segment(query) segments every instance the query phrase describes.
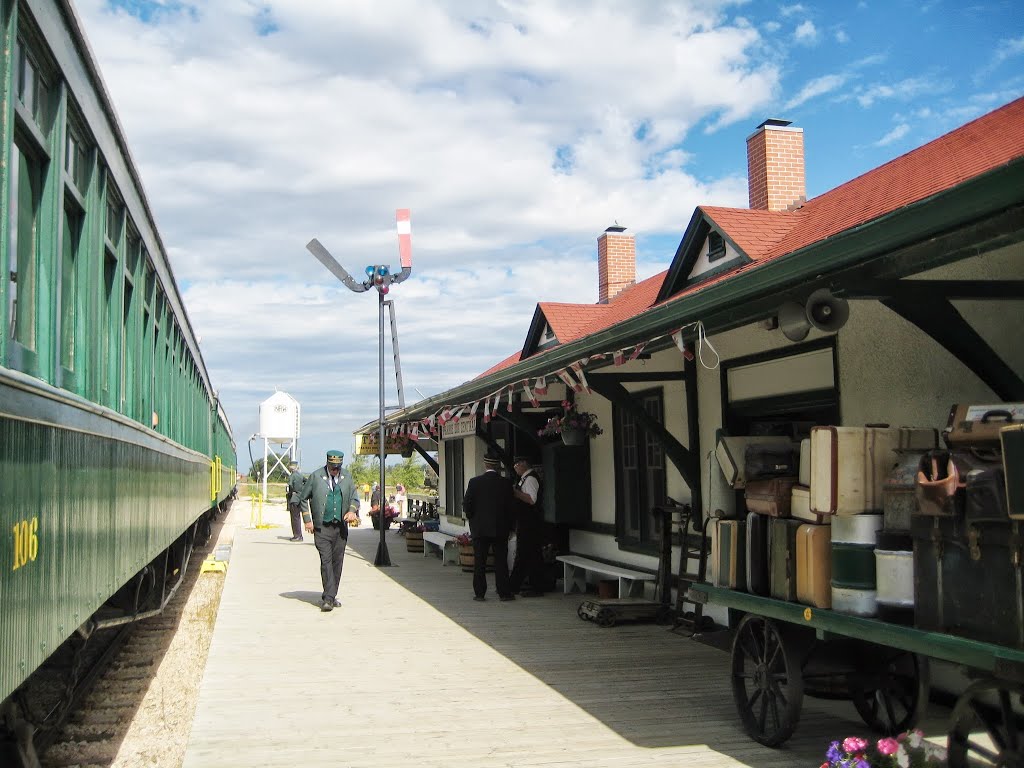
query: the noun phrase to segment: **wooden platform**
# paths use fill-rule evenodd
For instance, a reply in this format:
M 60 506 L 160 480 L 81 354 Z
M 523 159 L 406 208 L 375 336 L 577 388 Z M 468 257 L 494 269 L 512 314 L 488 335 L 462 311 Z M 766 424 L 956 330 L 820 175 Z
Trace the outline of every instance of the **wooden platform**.
M 373 568 L 379 533 L 368 527 L 352 531 L 339 598 L 344 606 L 324 615 L 315 604 L 320 594 L 318 558 L 309 536 L 305 544 L 289 543 L 287 526 L 263 530 L 238 530 L 184 765 L 188 768 L 243 766 L 364 767 L 541 766 L 545 768 L 754 766 L 764 768 L 820 765 L 830 740 L 867 732 L 849 703 L 806 699 L 798 734 L 782 749 L 772 751 L 753 742 L 740 729 L 728 683 L 728 654 L 653 624 L 626 624 L 606 630 L 576 617 L 581 596 L 558 594 L 499 603 L 492 582 L 486 603 L 472 601 L 471 575 L 407 550 L 396 530 L 385 533 L 393 568 Z M 264 517 L 284 523 L 284 511 L 270 507 Z

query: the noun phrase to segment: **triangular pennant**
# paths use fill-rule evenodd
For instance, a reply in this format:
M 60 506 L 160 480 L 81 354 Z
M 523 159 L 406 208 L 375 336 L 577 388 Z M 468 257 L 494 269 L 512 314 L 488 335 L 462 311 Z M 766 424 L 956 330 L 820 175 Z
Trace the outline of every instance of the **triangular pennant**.
M 645 343 L 640 343 L 635 346 L 633 351 L 628 359 L 630 361 L 635 360 L 642 352 L 645 346 Z
M 588 393 L 592 393 L 581 365 L 579 362 L 570 366 L 579 380 L 580 384 Z
M 539 407 L 539 401 L 530 387 L 528 381 L 523 383 L 523 388 L 527 398 L 530 402 L 533 407 Z
M 545 396 L 548 392 L 547 381 L 546 376 L 541 376 L 536 379 L 534 386 L 534 392 L 538 395 Z

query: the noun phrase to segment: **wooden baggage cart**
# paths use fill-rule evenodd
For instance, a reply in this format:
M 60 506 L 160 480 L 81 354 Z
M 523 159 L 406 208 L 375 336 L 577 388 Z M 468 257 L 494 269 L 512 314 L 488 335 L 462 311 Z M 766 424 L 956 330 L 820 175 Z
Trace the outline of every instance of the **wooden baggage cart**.
M 1024 695 L 1024 650 L 763 597 L 699 582 L 690 586 L 688 601 L 725 606 L 745 613 L 735 631 L 732 647 L 731 684 L 736 708 L 746 731 L 755 740 L 770 747 L 783 744 L 797 729 L 804 692 L 839 692 L 848 696 L 866 724 L 879 733 L 897 734 L 911 728 L 927 702 L 929 685 L 928 659 L 937 659 L 965 666 L 974 680 L 959 698 L 948 725 L 948 766 L 955 768 L 979 765 L 1024 766 L 1024 720 L 1016 707 Z M 971 737 L 978 730 L 988 733 L 988 741 Z

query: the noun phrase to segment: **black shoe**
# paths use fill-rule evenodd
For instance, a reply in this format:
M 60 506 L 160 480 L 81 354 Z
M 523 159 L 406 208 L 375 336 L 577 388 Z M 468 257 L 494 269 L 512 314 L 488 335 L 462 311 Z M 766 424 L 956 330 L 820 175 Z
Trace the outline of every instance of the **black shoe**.
M 320 610 L 323 612 L 329 612 L 333 610 L 334 606 L 332 601 L 323 600 L 321 603 Z
M 513 601 L 516 599 L 514 595 L 508 594 L 510 595 L 503 595 L 499 597 L 500 601 Z
M 294 536 L 289 539 L 289 541 L 296 542 L 302 542 L 304 537 L 300 536 Z
M 481 602 L 486 600 L 487 599 L 483 596 L 474 596 L 473 599 L 475 601 L 479 601 Z
M 335 598 L 333 601 L 333 607 L 341 607 L 342 605 L 340 601 Z

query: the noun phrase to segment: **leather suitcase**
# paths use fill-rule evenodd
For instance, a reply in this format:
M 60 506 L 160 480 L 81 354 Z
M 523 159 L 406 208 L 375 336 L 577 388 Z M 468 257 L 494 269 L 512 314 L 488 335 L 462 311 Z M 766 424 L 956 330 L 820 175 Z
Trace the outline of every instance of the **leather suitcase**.
M 719 520 L 717 524 L 718 531 L 716 536 L 718 553 L 716 586 L 724 587 L 746 591 L 746 522 L 734 520 Z
M 806 523 L 798 527 L 796 540 L 797 562 L 797 599 L 800 603 L 826 609 L 831 607 L 831 539 L 829 526 Z
M 828 524 L 830 516 L 812 512 L 810 508 L 810 488 L 800 485 L 794 485 L 791 491 L 791 502 L 790 515 L 792 518 L 816 524 Z
M 937 438 L 935 430 L 923 429 L 876 427 L 845 427 L 825 426 L 811 429 L 811 510 L 820 514 L 848 515 L 883 511 L 882 490 L 883 482 L 897 462 L 897 450 L 927 449 Z
M 790 443 L 775 444 L 747 444 L 744 454 L 744 473 L 746 484 L 762 479 L 786 476 L 796 476 L 799 469 L 799 457 L 797 445 Z
M 1024 422 L 1024 403 L 1000 403 L 984 405 L 970 405 L 958 404 L 951 407 L 946 427 L 943 436 L 949 448 L 976 447 L 1000 448 L 999 430 L 1007 425 Z
M 915 516 L 913 520 L 915 627 L 1018 648 L 1024 648 L 1024 591 L 1020 560 L 1017 556 L 1024 525 L 1012 520 L 969 523 L 961 519 Z
M 705 529 L 708 540 L 708 549 L 709 555 L 705 577 L 707 582 L 713 585 L 719 586 L 718 569 L 718 564 L 720 560 L 720 554 L 718 542 L 718 531 L 720 520 L 719 518 L 709 518 L 705 525 Z
M 799 484 L 803 486 L 810 486 L 811 478 L 811 444 L 809 438 L 805 438 L 800 441 L 799 456 L 799 469 L 798 474 Z
M 746 540 L 747 545 L 746 558 L 746 580 L 748 592 L 762 596 L 768 596 L 770 592 L 769 563 L 769 525 L 772 518 L 752 512 L 747 515 Z
M 779 477 L 761 480 L 748 480 L 745 489 L 745 501 L 748 512 L 757 513 L 774 517 L 790 517 L 791 508 L 792 490 L 797 481 L 797 477 Z
M 744 472 L 745 453 L 747 445 L 770 444 L 790 444 L 789 438 L 784 436 L 735 436 L 719 435 L 716 447 L 716 456 L 727 483 L 733 488 L 740 489 L 745 487 L 746 478 Z
M 1004 521 L 1009 519 L 1007 508 L 1006 491 L 1006 479 L 1002 463 L 988 468 L 971 470 L 967 475 L 965 486 L 965 518 L 968 523 L 976 521 Z
M 792 602 L 797 599 L 797 530 L 804 525 L 801 521 L 789 519 L 772 519 L 770 533 L 770 579 L 771 597 Z
M 1000 438 L 1002 449 L 1002 457 L 1006 486 L 1006 494 L 1008 515 L 1011 519 L 1024 520 L 1024 425 L 1015 425 L 1000 429 Z
M 920 460 L 915 482 L 916 514 L 943 517 L 962 517 L 966 511 L 968 478 L 979 472 L 990 472 L 1002 469 L 1001 460 L 994 460 L 995 453 L 986 449 L 969 449 L 948 451 L 938 450 L 925 453 Z M 1005 502 L 1001 492 L 993 492 L 988 502 L 981 500 L 983 480 L 976 477 L 972 512 L 980 519 L 1005 519 L 1005 515 L 986 512 L 986 505 L 995 505 L 1005 510 Z M 996 481 L 1005 485 L 1005 481 L 999 476 Z

